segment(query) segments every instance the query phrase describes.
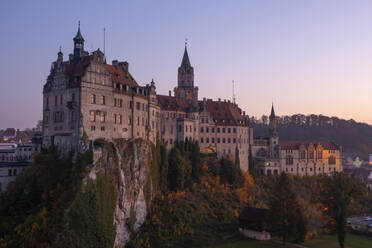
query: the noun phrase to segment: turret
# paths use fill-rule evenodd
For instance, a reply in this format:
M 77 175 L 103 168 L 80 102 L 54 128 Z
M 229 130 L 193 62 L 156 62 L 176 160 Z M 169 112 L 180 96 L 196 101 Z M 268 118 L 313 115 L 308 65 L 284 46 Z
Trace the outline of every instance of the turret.
M 73 39 L 74 43 L 74 62 L 75 64 L 79 61 L 82 56 L 82 54 L 84 50 L 84 39 L 81 34 L 80 29 L 80 22 L 79 20 L 78 30 L 76 35 Z

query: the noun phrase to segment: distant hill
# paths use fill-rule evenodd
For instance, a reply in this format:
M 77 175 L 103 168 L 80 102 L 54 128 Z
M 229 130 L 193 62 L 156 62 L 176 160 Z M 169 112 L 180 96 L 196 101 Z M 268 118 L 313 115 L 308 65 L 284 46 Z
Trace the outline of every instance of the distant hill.
M 346 120 L 335 117 L 331 117 L 320 115 L 307 115 L 298 114 L 290 116 L 284 116 L 278 117 L 278 129 L 280 140 L 310 140 L 319 141 L 330 140 L 342 146 L 344 158 L 349 156 L 353 157 L 358 156 L 364 160 L 368 160 L 368 154 L 372 153 L 372 126 L 364 123 L 357 122 L 353 120 Z M 263 115 L 261 119 L 251 118 L 251 123 L 254 129 L 254 136 L 268 136 L 268 117 Z

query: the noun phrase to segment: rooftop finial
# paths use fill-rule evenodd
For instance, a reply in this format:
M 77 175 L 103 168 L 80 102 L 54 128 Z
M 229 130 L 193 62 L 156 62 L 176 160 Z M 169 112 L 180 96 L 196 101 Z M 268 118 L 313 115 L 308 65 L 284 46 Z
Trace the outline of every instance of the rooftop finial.
M 78 22 L 78 27 L 80 30 L 80 19 Z
M 61 54 L 61 46 L 59 46 L 59 51 Z
M 187 43 L 188 39 L 186 37 L 185 39 L 185 47 L 187 47 Z

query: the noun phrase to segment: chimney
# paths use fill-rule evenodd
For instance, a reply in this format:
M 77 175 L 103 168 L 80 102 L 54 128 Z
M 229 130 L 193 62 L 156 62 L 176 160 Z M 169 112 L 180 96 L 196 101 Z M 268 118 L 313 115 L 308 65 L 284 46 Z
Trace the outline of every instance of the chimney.
M 169 90 L 169 96 L 171 96 L 171 90 Z
M 218 102 L 222 101 L 221 100 L 221 98 L 218 98 Z
M 118 60 L 113 60 L 112 63 L 113 66 L 117 67 L 118 65 Z
M 119 62 L 118 65 L 126 74 L 129 72 L 129 66 L 128 62 L 124 61 L 126 62 Z

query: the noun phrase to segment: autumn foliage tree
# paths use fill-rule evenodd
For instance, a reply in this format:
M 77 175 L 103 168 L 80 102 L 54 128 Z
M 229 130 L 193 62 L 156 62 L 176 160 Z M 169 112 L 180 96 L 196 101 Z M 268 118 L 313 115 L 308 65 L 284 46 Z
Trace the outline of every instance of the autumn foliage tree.
M 323 185 L 321 195 L 321 200 L 325 207 L 325 215 L 331 218 L 330 224 L 335 230 L 337 234 L 339 245 L 341 248 L 345 247 L 344 246 L 346 235 L 346 226 L 347 218 L 352 212 L 352 205 L 362 198 L 363 188 L 357 184 L 355 180 L 349 176 L 343 173 L 334 173 L 333 175 L 328 177 L 324 177 L 323 181 Z

